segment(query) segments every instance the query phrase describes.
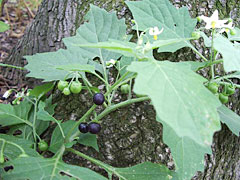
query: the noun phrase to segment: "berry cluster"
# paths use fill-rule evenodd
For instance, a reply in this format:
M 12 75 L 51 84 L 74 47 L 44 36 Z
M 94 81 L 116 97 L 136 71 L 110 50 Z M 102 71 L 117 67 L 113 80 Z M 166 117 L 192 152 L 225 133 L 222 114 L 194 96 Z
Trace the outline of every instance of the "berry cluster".
M 232 85 L 224 85 L 223 92 L 219 93 L 218 94 L 219 86 L 216 82 L 211 82 L 209 83 L 208 83 L 207 87 L 212 93 L 216 95 L 223 104 L 227 103 L 229 99 L 228 97 L 231 95 L 233 95 L 235 92 L 235 86 L 231 84 Z
M 97 134 L 99 133 L 101 129 L 101 125 L 95 122 L 92 122 L 88 124 L 89 123 L 84 122 L 82 123 L 80 123 L 79 128 L 78 126 L 80 132 L 83 133 L 91 132 L 89 133 L 93 134 Z
M 63 92 L 64 95 L 70 95 L 71 93 L 71 92 L 75 94 L 77 94 L 81 92 L 82 88 L 82 84 L 78 81 L 74 81 L 69 84 L 67 81 L 62 81 L 61 79 L 58 83 L 58 89 Z

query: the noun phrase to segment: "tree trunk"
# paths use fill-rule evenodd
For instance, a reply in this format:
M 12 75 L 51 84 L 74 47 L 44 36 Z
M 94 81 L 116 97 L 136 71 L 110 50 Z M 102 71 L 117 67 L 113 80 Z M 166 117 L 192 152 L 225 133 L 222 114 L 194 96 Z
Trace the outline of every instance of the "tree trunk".
M 78 145 L 74 147 L 115 167 L 124 167 L 137 164 L 145 161 L 160 162 L 166 165 L 172 170 L 174 166 L 169 150 L 162 140 L 162 125 L 155 120 L 155 112 L 149 102 L 137 103 L 125 108 L 116 111 L 105 117 L 102 123 L 103 129 L 98 137 L 98 141 L 101 152 L 97 154 L 95 150 Z M 119 0 L 115 1 L 105 1 L 90 0 L 86 1 L 76 0 L 43 0 L 42 4 L 34 21 L 27 29 L 24 36 L 13 50 L 10 56 L 5 63 L 17 65 L 23 65 L 27 63 L 21 58 L 25 55 L 31 55 L 36 53 L 54 51 L 63 47 L 62 38 L 74 35 L 76 30 L 83 22 L 83 17 L 89 9 L 89 4 L 91 3 L 107 10 L 116 10 L 119 18 L 125 17 L 127 23 L 132 18 L 130 13 L 123 1 Z M 215 179 L 240 179 L 240 155 L 239 138 L 232 134 L 224 124 L 222 130 L 214 135 L 213 150 L 213 156 L 206 155 L 206 164 L 204 172 L 197 173 L 193 179 L 206 179 L 210 180 Z M 185 0 L 182 1 L 174 0 L 174 4 L 179 7 L 182 6 L 188 6 L 190 13 L 194 18 L 198 15 L 210 15 L 217 8 L 220 12 L 221 16 L 227 18 L 229 13 L 235 21 L 240 23 L 240 0 L 219 1 L 211 0 L 206 1 L 198 0 L 191 1 Z M 58 104 L 56 111 L 56 117 L 60 119 L 79 119 L 91 105 L 88 101 L 87 94 L 75 95 L 64 97 L 60 95 L 57 91 L 54 95 L 54 99 Z M 187 60 L 195 60 L 196 57 L 189 48 L 185 48 L 174 53 L 164 53 L 160 56 L 168 59 Z M 65 161 L 73 164 L 82 165 L 98 170 L 97 167 L 72 154 L 69 154 L 63 158 Z M 5 78 L 13 80 L 15 83 L 19 82 L 19 77 L 23 78 L 23 74 L 19 71 L 13 69 L 5 68 L 2 71 Z M 236 100 L 234 110 L 238 111 L 238 105 Z M 124 99 L 120 94 L 117 99 Z

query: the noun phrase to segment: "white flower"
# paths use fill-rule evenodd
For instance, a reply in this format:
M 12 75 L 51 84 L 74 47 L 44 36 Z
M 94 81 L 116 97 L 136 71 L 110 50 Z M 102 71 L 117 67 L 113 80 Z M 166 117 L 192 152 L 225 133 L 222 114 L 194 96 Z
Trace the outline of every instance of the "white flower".
M 5 92 L 2 97 L 7 99 L 11 94 L 12 92 L 12 90 L 9 90 Z
M 157 35 L 161 34 L 163 31 L 163 27 L 161 30 L 157 29 L 159 28 L 155 26 L 154 28 L 150 28 L 149 30 L 149 34 L 153 36 L 154 36 L 154 40 L 157 40 Z
M 206 26 L 205 27 L 206 29 L 225 28 L 229 28 L 230 24 L 232 27 L 232 24 L 231 23 L 227 24 L 225 24 L 229 21 L 227 20 L 219 20 L 218 17 L 218 10 L 215 10 L 211 17 L 201 16 L 199 18 L 206 22 Z
M 113 67 L 114 63 L 115 65 L 117 61 L 113 59 L 110 59 L 110 60 L 106 62 L 106 67 L 109 68 Z

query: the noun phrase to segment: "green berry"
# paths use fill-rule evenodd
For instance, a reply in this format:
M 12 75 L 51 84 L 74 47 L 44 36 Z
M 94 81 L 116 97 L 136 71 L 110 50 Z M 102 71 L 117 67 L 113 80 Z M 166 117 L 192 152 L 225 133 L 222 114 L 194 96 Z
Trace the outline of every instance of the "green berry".
M 226 94 L 229 95 L 233 95 L 235 92 L 235 87 L 232 85 L 230 85 L 226 87 Z
M 215 82 L 212 82 L 208 83 L 208 84 L 207 88 L 214 94 L 215 94 L 219 91 L 218 90 L 219 85 Z
M 219 96 L 219 100 L 224 104 L 228 102 L 228 96 L 222 93 L 220 93 Z
M 41 140 L 38 144 L 38 149 L 41 151 L 46 151 L 48 148 L 48 144 L 43 140 Z
M 231 29 L 230 32 L 231 35 L 236 35 L 236 30 L 235 29 Z
M 191 36 L 195 39 L 199 39 L 201 37 L 200 32 L 196 31 L 192 32 Z
M 80 92 L 82 89 L 82 84 L 79 82 L 72 82 L 70 86 L 70 91 L 75 94 L 80 93 Z
M 58 83 L 58 89 L 61 91 L 65 90 L 63 89 L 66 88 L 68 86 L 68 82 L 67 81 L 63 81 L 61 79 Z
M 71 93 L 70 89 L 67 87 L 63 89 L 63 94 L 66 95 L 70 95 Z
M 130 90 L 130 88 L 129 84 L 123 84 L 120 89 L 122 90 L 120 91 L 124 94 L 128 94 Z

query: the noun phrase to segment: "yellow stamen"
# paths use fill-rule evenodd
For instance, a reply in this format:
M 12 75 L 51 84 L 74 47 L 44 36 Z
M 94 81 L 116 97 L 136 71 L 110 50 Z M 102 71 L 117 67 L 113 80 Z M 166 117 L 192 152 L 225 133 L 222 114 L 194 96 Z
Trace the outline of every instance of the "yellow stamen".
M 157 40 L 157 35 L 152 36 L 154 37 L 154 40 Z
M 229 29 L 227 28 L 225 28 L 225 32 L 228 33 L 229 31 Z
M 215 29 L 216 22 L 214 21 L 212 21 L 211 25 L 213 30 L 214 29 Z

